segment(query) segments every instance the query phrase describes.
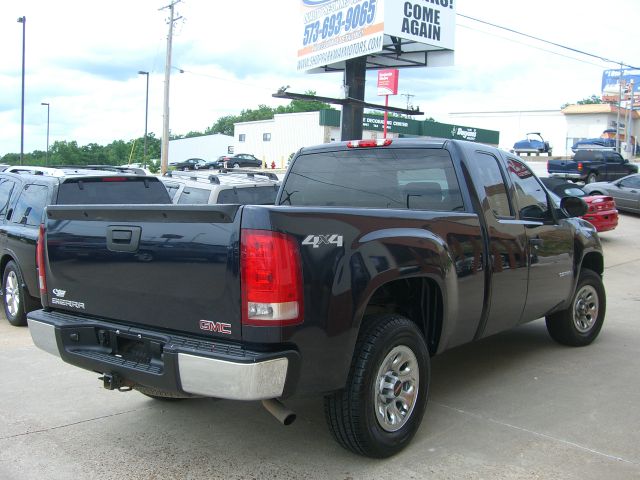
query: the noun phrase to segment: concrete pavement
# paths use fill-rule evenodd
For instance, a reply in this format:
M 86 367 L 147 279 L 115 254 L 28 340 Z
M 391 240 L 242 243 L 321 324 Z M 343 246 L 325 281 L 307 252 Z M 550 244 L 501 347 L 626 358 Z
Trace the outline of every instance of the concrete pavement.
M 17 328 L 0 319 L 0 480 L 53 479 L 260 479 L 264 478 L 303 479 L 543 479 L 608 480 L 640 478 L 640 270 L 640 216 L 621 214 L 619 229 L 601 235 L 606 255 L 605 285 L 608 293 L 607 317 L 600 337 L 590 347 L 570 348 L 552 343 L 541 320 L 467 346 L 459 347 L 433 359 L 431 395 L 424 421 L 411 446 L 395 457 L 382 461 L 358 457 L 340 448 L 332 439 L 325 425 L 320 398 L 288 402 L 299 416 L 292 426 L 282 427 L 256 402 L 247 403 L 202 399 L 173 402 L 153 401 L 136 392 L 120 393 L 103 390 L 96 374 L 72 367 L 33 346 L 27 328 Z

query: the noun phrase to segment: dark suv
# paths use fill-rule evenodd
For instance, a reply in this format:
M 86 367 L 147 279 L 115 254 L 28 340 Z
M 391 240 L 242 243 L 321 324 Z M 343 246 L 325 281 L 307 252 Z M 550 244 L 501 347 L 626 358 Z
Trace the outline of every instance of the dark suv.
M 2 302 L 7 320 L 13 325 L 26 325 L 26 313 L 40 307 L 36 260 L 36 245 L 40 225 L 43 221 L 45 206 L 53 204 L 158 204 L 171 203 L 167 190 L 157 177 L 125 174 L 118 172 L 76 168 L 62 168 L 20 167 L 17 172 L 0 172 L 0 277 L 2 281 Z

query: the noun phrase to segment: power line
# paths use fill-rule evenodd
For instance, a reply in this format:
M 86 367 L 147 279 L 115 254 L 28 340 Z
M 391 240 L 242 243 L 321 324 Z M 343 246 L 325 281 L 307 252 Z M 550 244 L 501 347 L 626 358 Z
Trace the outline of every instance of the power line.
M 617 64 L 621 67 L 626 67 L 630 69 L 639 69 L 636 67 L 632 66 L 620 61 L 614 60 L 608 58 L 571 47 L 547 40 L 506 27 L 495 24 L 459 13 L 457 13 L 458 16 L 496 28 L 500 29 L 538 41 L 544 43 L 548 44 L 583 55 L 598 59 L 604 62 Z
M 586 60 L 577 58 L 557 52 L 547 49 L 540 47 L 535 46 L 528 43 L 517 41 L 517 40 L 493 33 L 488 32 L 475 28 L 465 25 L 457 25 L 460 27 L 464 28 L 505 40 L 532 48 L 540 51 L 558 56 L 579 62 L 595 66 L 601 68 L 603 68 L 601 64 L 597 64 L 593 62 Z

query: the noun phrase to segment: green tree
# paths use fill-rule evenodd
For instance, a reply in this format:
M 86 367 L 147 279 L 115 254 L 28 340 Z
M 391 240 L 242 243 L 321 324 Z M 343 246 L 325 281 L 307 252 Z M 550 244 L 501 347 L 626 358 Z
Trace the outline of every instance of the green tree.
M 582 105 L 591 104 L 600 104 L 604 103 L 601 98 L 597 95 L 593 94 L 591 96 L 578 101 L 574 104 Z M 563 109 L 570 105 L 572 105 L 572 103 L 566 103 L 561 106 L 561 109 Z
M 109 144 L 104 146 L 94 143 L 81 146 L 75 141 L 55 141 L 50 149 L 48 161 L 48 165 L 83 165 L 96 164 L 119 165 L 131 163 L 144 163 L 149 164 L 151 160 L 158 160 L 161 155 L 161 141 L 152 132 L 147 135 L 147 155 L 144 159 L 144 137 L 140 137 L 126 141 L 122 140 L 115 140 Z M 170 140 L 220 133 L 231 136 L 234 134 L 234 123 L 272 119 L 275 114 L 314 111 L 332 108 L 329 104 L 314 100 L 292 100 L 289 104 L 275 108 L 262 104 L 254 109 L 242 109 L 239 115 L 228 115 L 218 118 L 215 123 L 203 132 L 191 131 L 185 135 L 179 134 L 170 134 Z M 37 150 L 30 153 L 25 153 L 23 164 L 28 165 L 44 165 L 47 157 L 46 152 Z M 20 156 L 16 153 L 7 153 L 2 158 L 1 162 L 13 165 L 20 164 Z M 315 91 L 309 90 L 304 93 L 310 95 L 315 95 Z
M 238 116 L 234 115 L 228 115 L 219 118 L 213 125 L 205 130 L 205 134 L 209 135 L 212 134 L 222 134 L 232 136 L 234 135 L 234 124 L 240 121 Z

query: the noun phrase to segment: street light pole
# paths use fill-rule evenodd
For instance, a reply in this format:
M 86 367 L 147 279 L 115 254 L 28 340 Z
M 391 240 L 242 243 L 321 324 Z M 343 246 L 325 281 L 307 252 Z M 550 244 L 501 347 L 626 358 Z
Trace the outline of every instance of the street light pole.
M 49 144 L 49 137 L 50 117 L 50 104 L 45 102 L 43 102 L 40 104 L 47 107 L 47 128 L 46 145 L 47 145 L 45 161 L 45 165 L 48 165 Z
M 145 129 L 144 138 L 143 161 L 143 167 L 146 166 L 147 160 L 147 138 L 148 116 L 148 111 L 149 89 L 149 72 L 143 71 L 138 71 L 138 74 L 146 76 L 146 90 L 145 113 Z
M 18 23 L 22 23 L 22 73 L 21 116 L 21 136 L 20 159 L 20 165 L 24 164 L 23 163 L 24 155 L 24 114 L 25 92 L 25 50 L 26 28 L 26 16 L 22 16 L 17 19 Z

